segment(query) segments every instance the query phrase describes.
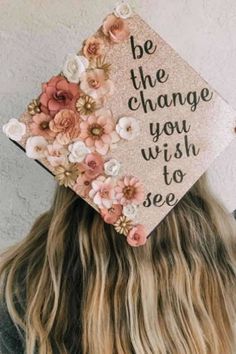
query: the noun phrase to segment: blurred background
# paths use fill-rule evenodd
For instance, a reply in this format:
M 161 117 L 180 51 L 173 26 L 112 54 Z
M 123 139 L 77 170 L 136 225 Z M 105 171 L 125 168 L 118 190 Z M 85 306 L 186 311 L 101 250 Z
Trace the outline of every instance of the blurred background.
M 30 101 L 40 93 L 42 83 L 61 70 L 64 59 L 67 53 L 76 51 L 81 47 L 82 41 L 95 32 L 106 15 L 112 11 L 116 2 L 109 0 L 0 0 L 0 126 L 13 117 L 18 118 Z M 141 0 L 131 0 L 130 2 L 141 16 L 186 60 L 236 109 L 236 0 Z M 0 250 L 23 238 L 38 215 L 49 207 L 55 187 L 53 177 L 39 165 L 29 158 L 14 144 L 6 138 L 0 129 Z M 212 189 L 231 214 L 236 208 L 236 139 L 229 147 L 211 166 L 208 174 Z

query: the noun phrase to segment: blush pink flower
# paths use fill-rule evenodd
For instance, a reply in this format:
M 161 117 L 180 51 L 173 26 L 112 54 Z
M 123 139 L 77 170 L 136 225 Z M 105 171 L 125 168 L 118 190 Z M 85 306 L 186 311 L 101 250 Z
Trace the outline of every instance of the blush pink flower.
M 103 176 L 99 176 L 97 179 L 92 181 L 92 188 L 89 193 L 89 196 L 93 201 L 100 208 L 111 208 L 112 205 L 114 201 L 114 186 L 111 177 L 107 178 Z
M 110 14 L 105 20 L 103 24 L 103 31 L 104 35 L 108 37 L 112 42 L 119 43 L 124 41 L 129 38 L 130 33 L 129 28 L 127 22 L 122 19 L 115 16 L 116 15 Z
M 51 166 L 56 167 L 62 165 L 62 166 L 66 165 L 69 161 L 68 160 L 68 150 L 64 146 L 60 144 L 55 140 L 53 143 L 53 144 L 47 146 L 47 152 L 46 157 Z
M 80 123 L 80 131 L 81 129 L 80 137 L 85 143 L 87 147 L 93 149 L 102 155 L 107 154 L 110 145 L 113 141 L 113 133 L 115 129 L 115 124 L 112 118 L 111 111 L 103 109 L 98 111 L 93 115 L 89 116 L 87 120 Z
M 58 143 L 62 145 L 66 145 L 77 138 L 78 138 L 79 134 L 80 134 L 79 121 L 79 115 L 73 111 L 71 110 L 64 109 L 59 112 L 55 115 L 54 119 L 50 121 L 49 125 L 51 130 L 56 133 L 57 133 L 56 139 Z
M 85 198 L 89 196 L 88 195 L 90 191 L 92 188 L 92 182 L 85 174 L 81 174 L 77 179 L 75 185 L 73 186 L 73 190 L 78 194 Z
M 104 43 L 102 39 L 97 37 L 91 37 L 86 40 L 86 41 L 83 48 L 83 55 L 89 59 L 93 59 L 102 56 L 104 53 L 105 47 Z
M 106 99 L 106 98 L 114 93 L 114 85 L 112 81 L 108 79 L 107 78 L 105 71 L 102 69 L 92 69 L 82 74 L 81 79 L 80 87 L 83 92 L 91 97 L 95 100 L 97 100 Z
M 32 117 L 32 121 L 29 125 L 29 128 L 32 134 L 32 135 L 41 136 L 45 137 L 47 139 L 51 139 L 55 138 L 56 134 L 56 133 L 51 130 L 49 126 L 49 124 L 52 119 L 53 118 L 44 113 L 40 113 L 38 114 L 37 114 Z
M 137 177 L 131 176 L 126 176 L 124 177 L 118 181 L 116 186 L 115 189 L 115 197 L 122 205 L 133 204 L 138 204 L 144 200 L 144 187 L 143 185 Z
M 41 109 L 44 113 L 49 114 L 54 117 L 56 113 L 63 109 L 68 109 L 75 110 L 76 101 L 80 96 L 79 86 L 73 83 L 69 83 L 63 76 L 55 76 L 50 79 L 50 81 L 42 85 L 43 91 L 39 99 Z
M 113 204 L 109 209 L 103 208 L 100 209 L 101 215 L 105 222 L 109 224 L 113 224 L 116 223 L 116 222 L 122 214 L 122 209 L 123 209 L 122 205 L 118 204 Z
M 127 236 L 127 241 L 131 246 L 136 247 L 140 246 L 145 244 L 147 240 L 147 233 L 143 225 L 142 224 L 138 224 L 132 228 L 129 232 Z
M 103 169 L 104 163 L 102 158 L 99 154 L 95 153 L 92 153 L 87 155 L 83 163 L 79 163 L 78 166 L 79 170 L 85 174 L 86 178 L 90 179 L 90 180 L 94 179 L 100 175 L 102 174 L 104 167 Z

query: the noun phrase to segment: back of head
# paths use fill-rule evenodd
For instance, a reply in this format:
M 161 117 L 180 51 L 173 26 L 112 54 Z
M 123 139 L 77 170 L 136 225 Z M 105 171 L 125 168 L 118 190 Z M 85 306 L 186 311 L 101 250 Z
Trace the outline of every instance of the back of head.
M 152 232 L 145 246 L 133 248 L 126 241 L 124 236 L 119 235 L 111 225 L 105 223 L 97 212 L 71 190 L 64 187 L 57 187 L 52 207 L 37 219 L 26 238 L 2 254 L 0 273 L 5 285 L 3 293 L 5 297 L 11 317 L 26 333 L 26 344 L 27 354 L 33 354 L 36 342 L 41 354 L 57 353 L 128 354 L 233 354 L 236 350 L 233 331 L 236 309 L 235 295 L 236 285 L 236 235 L 234 221 L 210 192 L 207 185 L 206 176 L 202 176 L 199 180 L 157 227 Z M 24 312 L 24 317 L 17 311 L 13 303 L 17 300 Z

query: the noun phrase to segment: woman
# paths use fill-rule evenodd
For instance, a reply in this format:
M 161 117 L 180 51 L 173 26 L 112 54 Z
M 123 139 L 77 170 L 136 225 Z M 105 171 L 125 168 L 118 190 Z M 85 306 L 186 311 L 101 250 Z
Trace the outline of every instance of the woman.
M 51 353 L 114 354 L 232 354 L 236 352 L 234 333 L 236 306 L 236 241 L 235 222 L 217 201 L 209 191 L 205 175 L 199 180 L 153 232 L 145 245 L 141 247 L 130 247 L 126 240 L 115 231 L 113 226 L 105 224 L 98 213 L 70 189 L 58 186 L 52 207 L 37 219 L 27 237 L 19 243 L 2 254 L 0 272 L 2 281 L 1 342 L 3 354 L 16 353 L 34 353 L 47 354 Z

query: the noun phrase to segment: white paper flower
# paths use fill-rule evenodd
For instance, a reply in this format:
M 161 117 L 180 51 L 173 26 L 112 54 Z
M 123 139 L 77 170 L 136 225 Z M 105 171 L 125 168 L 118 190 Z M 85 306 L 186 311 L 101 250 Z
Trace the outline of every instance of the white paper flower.
M 129 219 L 134 220 L 136 218 L 138 209 L 138 206 L 133 204 L 128 204 L 123 207 L 123 215 L 124 215 Z
M 70 151 L 69 160 L 70 162 L 74 163 L 78 162 L 78 163 L 83 161 L 87 154 L 91 152 L 91 150 L 87 148 L 84 142 L 80 141 L 76 141 L 76 142 L 70 145 L 69 144 L 68 150 Z
M 87 58 L 83 56 L 78 56 L 75 54 L 68 54 L 63 68 L 63 72 L 64 76 L 68 79 L 69 82 L 74 83 L 79 83 L 82 74 L 85 72 L 89 65 L 89 62 Z
M 34 136 L 29 138 L 28 137 L 26 144 L 26 154 L 29 158 L 36 159 L 44 158 L 46 155 L 46 151 L 48 143 L 46 139 L 44 137 L 40 136 Z
M 116 130 L 117 132 L 121 137 L 122 138 L 126 140 L 132 140 L 136 138 L 140 133 L 140 129 L 139 122 L 138 120 L 132 117 L 123 117 L 119 119 L 119 121 L 116 126 Z
M 113 176 L 117 176 L 119 174 L 121 166 L 121 163 L 115 159 L 112 159 L 110 160 L 105 163 L 104 164 L 104 170 L 106 174 L 106 175 Z
M 131 7 L 128 2 L 125 1 L 121 1 L 123 2 L 118 3 L 115 9 L 114 14 L 118 17 L 123 18 L 121 19 L 126 19 L 132 16 L 133 14 L 132 8 Z
M 20 141 L 25 134 L 26 132 L 26 125 L 18 120 L 14 118 L 12 118 L 7 122 L 9 123 L 4 124 L 2 128 L 4 134 L 11 139 L 15 141 Z

